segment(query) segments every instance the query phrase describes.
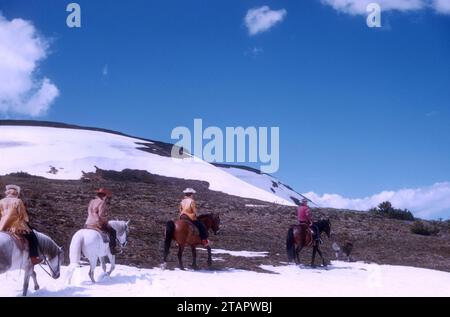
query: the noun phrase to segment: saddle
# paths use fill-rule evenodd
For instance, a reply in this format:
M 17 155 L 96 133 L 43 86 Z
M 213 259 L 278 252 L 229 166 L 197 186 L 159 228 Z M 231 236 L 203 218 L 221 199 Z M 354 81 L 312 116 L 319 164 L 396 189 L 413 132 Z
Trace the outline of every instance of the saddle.
M 181 216 L 180 216 L 179 220 L 183 221 L 189 224 L 191 229 L 193 232 L 193 233 L 198 235 L 200 234 L 198 229 L 196 225 L 194 223 L 188 216 L 183 215 Z
M 103 231 L 96 227 L 93 227 L 85 226 L 85 229 L 92 230 L 93 230 L 99 233 L 102 238 L 103 242 L 105 243 L 109 243 L 110 241 L 109 234 Z
M 314 232 L 313 231 L 307 223 L 301 223 L 292 227 L 296 227 L 302 230 L 305 234 L 305 241 L 309 241 L 308 242 L 307 246 L 313 246 L 314 242 L 313 236 Z

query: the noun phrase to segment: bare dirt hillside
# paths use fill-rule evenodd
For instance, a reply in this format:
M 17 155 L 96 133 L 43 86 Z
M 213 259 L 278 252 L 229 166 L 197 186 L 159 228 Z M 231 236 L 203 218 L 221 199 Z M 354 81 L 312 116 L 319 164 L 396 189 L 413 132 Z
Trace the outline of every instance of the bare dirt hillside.
M 32 225 L 53 238 L 68 251 L 71 236 L 84 225 L 88 202 L 94 195 L 94 190 L 99 187 L 109 187 L 114 193 L 110 207 L 112 219 L 131 220 L 131 234 L 128 245 L 124 253 L 118 256 L 118 263 L 141 267 L 153 267 L 161 264 L 163 240 L 166 222 L 177 217 L 176 209 L 183 189 L 187 187 L 193 187 L 198 191 L 197 198 L 200 212 L 212 212 L 221 214 L 221 234 L 210 238 L 213 248 L 230 250 L 269 251 L 269 256 L 262 258 L 247 258 L 224 255 L 215 255 L 218 260 L 214 262 L 214 269 L 234 268 L 260 271 L 259 265 L 264 264 L 278 265 L 287 261 L 285 246 L 287 228 L 295 222 L 295 208 L 272 205 L 264 202 L 240 198 L 208 190 L 208 183 L 163 177 L 139 171 L 110 172 L 98 170 L 96 174 L 86 175 L 86 180 L 70 181 L 51 180 L 19 174 L 0 177 L 0 186 L 11 183 L 15 183 L 23 188 L 23 198 L 30 214 Z M 314 209 L 314 217 L 318 219 L 322 217 L 331 219 L 334 236 L 332 241 L 325 237 L 322 248 L 328 261 L 335 257 L 330 245 L 334 240 L 341 245 L 351 241 L 354 245 L 353 260 L 399 265 L 404 265 L 450 271 L 450 232 L 447 224 L 441 223 L 439 235 L 427 237 L 410 233 L 412 222 L 384 218 L 370 213 L 343 210 L 323 209 Z M 177 267 L 175 245 L 170 256 L 169 268 Z M 303 263 L 310 264 L 311 250 L 304 250 L 302 258 Z M 200 267 L 206 267 L 206 253 L 200 252 L 199 263 Z M 190 264 L 190 251 L 185 252 L 185 263 Z

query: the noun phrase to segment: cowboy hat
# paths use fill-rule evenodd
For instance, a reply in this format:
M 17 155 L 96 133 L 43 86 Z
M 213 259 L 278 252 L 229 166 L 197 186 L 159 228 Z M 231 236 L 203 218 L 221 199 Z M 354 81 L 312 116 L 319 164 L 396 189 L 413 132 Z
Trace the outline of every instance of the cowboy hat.
M 307 203 L 310 201 L 308 199 L 304 198 L 303 198 L 301 202 L 303 203 Z
M 97 190 L 96 191 L 97 194 L 102 194 L 108 196 L 106 197 L 110 197 L 112 196 L 112 192 L 109 190 L 105 188 L 101 188 Z
M 6 185 L 5 187 L 6 191 L 13 190 L 14 190 L 19 194 L 20 194 L 21 188 L 19 186 L 15 185 Z
M 184 190 L 183 193 L 188 194 L 195 194 L 196 192 L 195 190 L 191 188 L 188 188 Z

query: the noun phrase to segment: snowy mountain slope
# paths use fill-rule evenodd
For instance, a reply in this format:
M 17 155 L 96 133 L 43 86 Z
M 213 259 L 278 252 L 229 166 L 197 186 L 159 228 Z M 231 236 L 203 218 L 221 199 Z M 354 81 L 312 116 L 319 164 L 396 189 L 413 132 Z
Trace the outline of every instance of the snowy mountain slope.
M 223 164 L 213 164 L 216 166 L 226 172 L 246 182 L 264 190 L 267 192 L 272 193 L 284 200 L 290 201 L 292 203 L 298 205 L 301 200 L 305 197 L 291 188 L 287 185 L 283 184 L 280 180 L 268 174 L 262 173 L 258 170 L 244 166 L 231 165 Z
M 392 297 L 415 296 L 428 296 L 445 297 L 450 296 L 450 273 L 410 267 L 357 263 L 336 262 L 326 270 L 322 269 L 300 268 L 293 265 L 285 266 L 262 266 L 263 269 L 277 274 L 262 273 L 240 270 L 232 270 L 212 272 L 197 271 L 163 270 L 159 268 L 143 269 L 119 265 L 111 277 L 104 277 L 98 267 L 96 271 L 96 278 L 98 282 L 94 285 L 89 281 L 87 265 L 76 271 L 73 285 L 66 285 L 65 278 L 66 267 L 62 267 L 62 277 L 58 280 L 53 280 L 44 273 L 41 268 L 37 267 L 38 279 L 42 290 L 29 292 L 29 296 L 59 297 L 64 296 L 123 297 L 183 297 L 187 296 L 240 297 L 270 297 L 283 296 L 310 297 L 325 296 L 336 297 L 351 296 L 360 297 L 373 296 Z M 20 296 L 23 276 L 18 270 L 0 275 L 0 297 Z
M 219 191 L 232 195 L 286 205 L 292 205 L 291 201 L 286 200 L 242 180 L 206 162 L 186 154 L 184 159 L 174 159 L 168 156 L 170 152 L 170 145 L 162 143 L 128 136 L 103 130 L 79 128 L 72 126 L 66 127 L 60 124 L 53 127 L 48 122 L 45 126 L 33 125 L 23 125 L 8 121 L 0 121 L 0 175 L 18 172 L 23 172 L 52 179 L 78 179 L 82 176 L 82 172 L 95 172 L 95 166 L 104 169 L 120 171 L 124 169 L 133 169 L 146 170 L 151 173 L 163 176 L 204 181 L 209 182 L 211 190 Z

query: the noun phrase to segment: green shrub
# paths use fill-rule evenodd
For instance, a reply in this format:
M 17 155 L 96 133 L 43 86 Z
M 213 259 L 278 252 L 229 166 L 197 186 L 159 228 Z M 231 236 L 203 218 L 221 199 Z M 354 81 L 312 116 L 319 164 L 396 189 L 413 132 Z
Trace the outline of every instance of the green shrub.
M 415 219 L 413 215 L 409 210 L 405 209 L 400 209 L 394 208 L 390 202 L 388 201 L 381 203 L 377 208 L 373 208 L 368 211 L 379 215 L 380 215 L 384 217 L 395 219 L 411 221 L 414 221 Z
M 411 232 L 415 234 L 426 236 L 435 236 L 439 233 L 439 229 L 437 227 L 429 225 L 421 221 L 416 221 L 411 227 Z

